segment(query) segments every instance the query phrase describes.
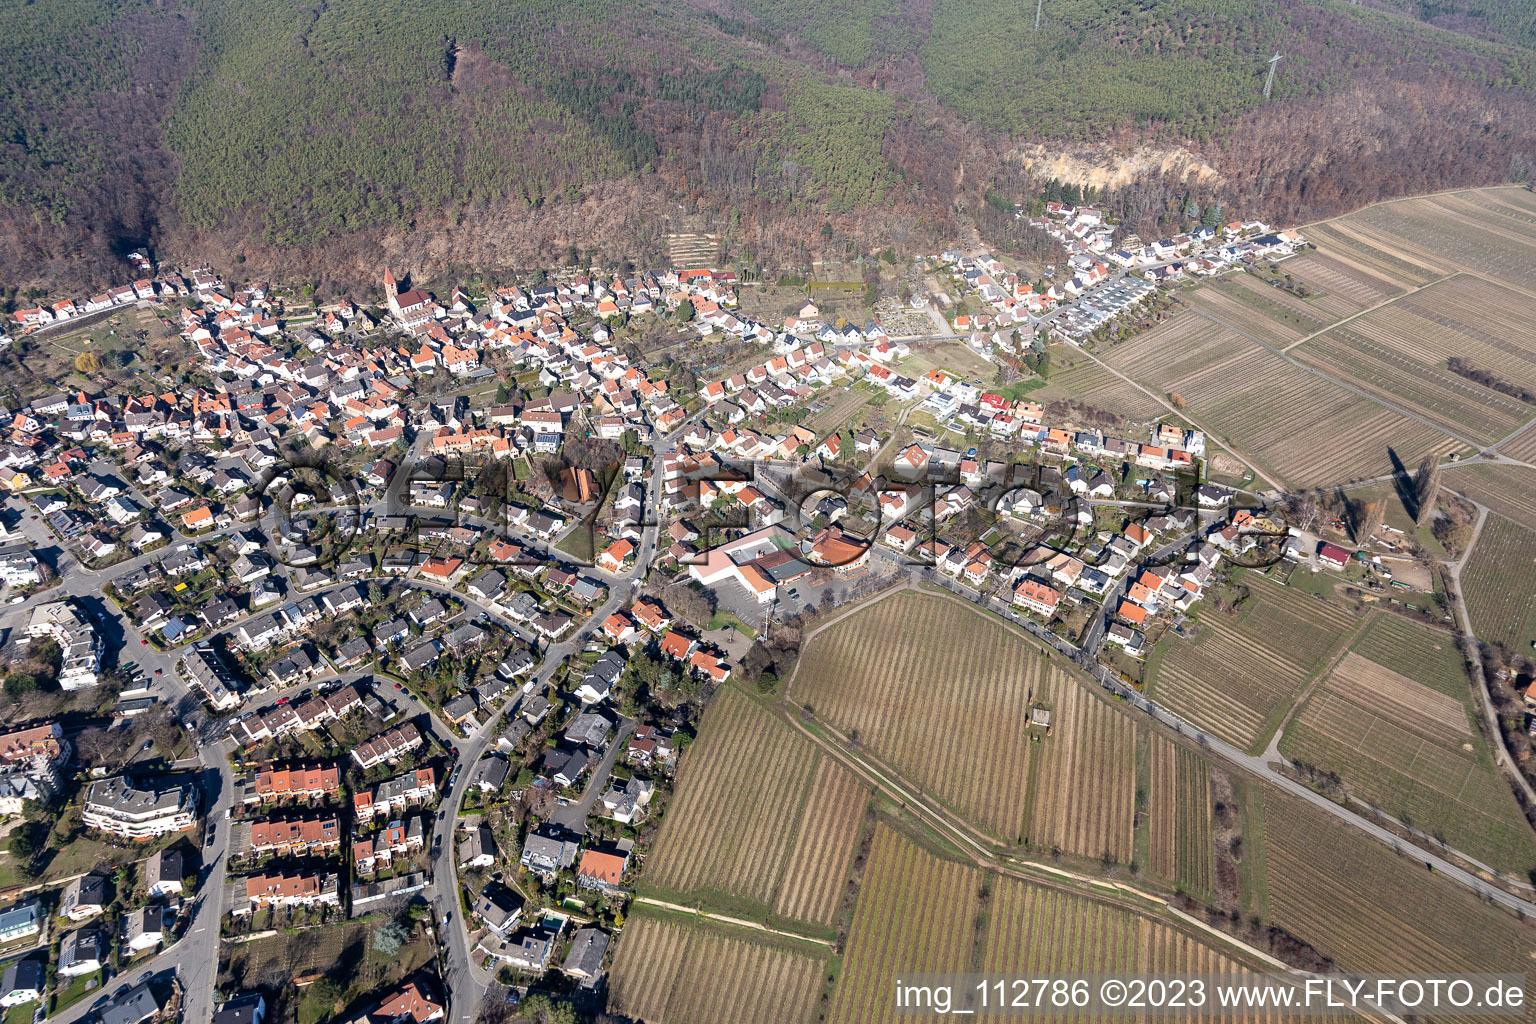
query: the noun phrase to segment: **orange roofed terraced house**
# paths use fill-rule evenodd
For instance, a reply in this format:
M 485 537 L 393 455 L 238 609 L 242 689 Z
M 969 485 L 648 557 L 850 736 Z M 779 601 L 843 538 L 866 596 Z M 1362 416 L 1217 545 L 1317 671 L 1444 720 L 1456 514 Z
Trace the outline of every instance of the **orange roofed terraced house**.
M 444 1007 L 427 996 L 415 982 L 409 982 L 394 992 L 382 998 L 374 1010 L 353 1020 L 348 1024 L 372 1024 L 385 1021 L 396 1022 L 409 1021 L 418 1024 L 442 1018 L 444 1014 Z
M 289 851 L 309 852 L 339 848 L 341 835 L 338 817 L 331 816 L 323 818 L 303 819 L 269 819 L 252 822 L 250 843 L 252 852 Z
M 298 796 L 322 796 L 339 791 L 339 769 L 335 766 L 326 767 L 311 766 L 292 769 L 269 769 L 258 772 L 254 785 L 254 791 L 257 797 L 264 799 L 281 799 Z
M 264 904 L 286 905 L 322 903 L 337 904 L 338 898 L 334 876 L 318 875 L 271 876 L 255 875 L 245 878 L 246 895 L 252 907 Z
M 1060 601 L 1060 594 L 1054 589 L 1035 580 L 1025 579 L 1014 590 L 1014 603 L 1045 616 L 1053 615 Z
M 1141 606 L 1129 600 L 1122 599 L 1118 608 L 1116 614 L 1127 621 L 1137 624 L 1144 624 L 1148 616 L 1147 610 Z

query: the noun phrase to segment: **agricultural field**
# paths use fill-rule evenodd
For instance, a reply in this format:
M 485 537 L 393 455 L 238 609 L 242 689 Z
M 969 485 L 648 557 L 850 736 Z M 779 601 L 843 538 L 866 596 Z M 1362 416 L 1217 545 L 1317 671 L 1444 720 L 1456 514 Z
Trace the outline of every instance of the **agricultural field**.
M 1499 448 L 1500 453 L 1528 463 L 1536 463 L 1536 427 L 1532 427 L 1517 436 L 1511 438 Z
M 1174 387 L 1184 398 L 1190 414 L 1287 484 L 1308 488 L 1379 476 L 1394 470 L 1393 452 L 1404 465 L 1413 466 L 1428 452 L 1443 456 L 1467 447 L 1440 431 L 1369 401 L 1252 343 L 1230 364 L 1187 377 Z
M 821 923 L 831 923 L 851 861 L 857 836 L 871 793 L 859 779 L 830 758 L 822 757 L 811 783 L 811 797 L 805 803 L 774 904 L 775 912 L 783 916 Z
M 1393 470 L 1392 454 L 1411 467 L 1428 451 L 1443 455 L 1466 447 L 1440 431 L 1377 404 L 1303 368 L 1199 314 L 1183 315 L 1113 351 L 1107 362 L 1155 390 L 1181 395 L 1192 418 L 1288 485 L 1307 488 L 1378 476 Z
M 1182 379 L 1204 370 L 1225 365 L 1252 344 L 1241 336 L 1205 317 L 1188 313 L 1180 313 L 1157 327 L 1113 348 L 1104 361 L 1158 393 L 1168 393 Z
M 1306 682 L 1324 667 L 1357 622 L 1351 613 L 1249 571 L 1240 579 L 1250 593 L 1235 616 L 1210 607 L 1204 610 L 1193 640 L 1170 633 L 1149 658 L 1148 675 L 1150 694 L 1185 718 L 1227 740 L 1256 752 L 1263 748 Z
M 744 1024 L 803 1024 L 812 1020 L 826 959 L 813 944 L 772 943 L 747 933 L 698 922 L 677 920 L 670 915 L 653 917 L 642 906 L 625 926 L 619 940 L 611 974 L 609 1012 L 655 1024 L 701 1021 L 729 1021 Z
M 1393 616 L 1377 616 L 1286 727 L 1279 749 L 1287 758 L 1336 773 L 1351 796 L 1432 834 L 1493 868 L 1525 877 L 1536 865 L 1536 839 L 1498 772 L 1486 744 L 1476 730 L 1469 683 L 1452 636 Z
M 1523 386 L 1536 386 L 1536 318 L 1530 297 L 1481 279 L 1465 275 L 1457 275 L 1364 315 L 1351 324 L 1382 346 L 1418 361 L 1437 366 L 1453 355 L 1465 358 L 1478 367 Z
M 1442 286 L 1435 287 L 1366 314 L 1296 348 L 1292 354 L 1309 364 L 1484 444 L 1497 442 L 1536 417 L 1536 408 L 1450 371 L 1444 363 L 1451 356 L 1469 357 L 1474 365 L 1518 382 L 1536 370 L 1536 345 L 1523 352 L 1511 341 L 1496 337 L 1488 327 L 1474 328 L 1451 318 L 1445 310 L 1478 308 L 1459 298 L 1432 311 L 1418 304 L 1423 297 Z M 1472 279 L 1458 278 L 1481 287 L 1493 287 Z
M 1032 394 L 1032 398 L 1043 403 L 1055 399 L 1074 400 L 1116 414 L 1133 421 L 1150 421 L 1161 417 L 1166 411 L 1162 404 L 1098 363 L 1087 362 L 1062 371 L 1053 372 L 1044 387 Z
M 1311 300 L 1299 298 L 1250 273 L 1228 274 L 1189 294 L 1190 303 L 1217 321 L 1278 347 L 1284 347 L 1335 322 L 1339 317 L 1322 309 Z
M 1079 895 L 1011 878 L 996 879 L 987 907 L 987 928 L 980 970 L 989 973 L 1022 976 L 1092 974 L 1238 974 L 1253 969 L 1223 951 L 1161 921 Z M 1232 1014 L 1204 1018 L 1223 1021 L 1280 1021 L 1280 1014 Z M 1072 1017 L 1083 1022 L 1124 1018 Z
M 1044 651 L 956 599 L 901 591 L 818 633 L 804 648 L 794 682 L 794 699 L 888 763 L 916 786 L 994 836 L 1099 858 L 1107 849 L 1117 856 L 1129 856 L 1134 792 L 1134 729 L 1129 720 L 1048 664 Z M 1050 707 L 1054 718 L 1048 738 L 1026 724 L 1034 705 Z
M 1536 640 L 1536 603 L 1531 596 L 1536 590 L 1536 532 L 1496 515 L 1489 515 L 1462 575 L 1462 587 L 1475 634 L 1483 641 L 1499 643 L 1513 650 L 1528 654 Z
M 1393 282 L 1361 265 L 1332 252 L 1312 251 L 1285 261 L 1280 265 L 1280 269 L 1312 290 L 1315 294 L 1307 301 L 1337 318 L 1343 318 L 1402 294 L 1403 289 Z
M 1332 257 L 1367 271 L 1374 275 L 1393 282 L 1404 289 L 1420 287 L 1453 272 L 1451 268 L 1417 262 L 1385 246 L 1346 218 L 1304 227 L 1303 232 L 1306 238 Z
M 831 924 L 870 793 L 853 775 L 819 753 L 813 744 L 738 690 L 727 686 L 714 698 L 679 773 L 678 791 L 662 822 L 655 849 L 647 863 L 647 881 L 671 897 L 689 894 L 741 914 L 766 915 L 769 911 L 823 925 Z
M 1532 530 L 1536 530 L 1536 468 L 1470 462 L 1455 466 L 1448 466 L 1443 476 L 1445 487 L 1487 506 L 1492 512 Z
M 1174 743 L 1162 735 L 1152 734 L 1149 748 L 1148 829 L 1149 849 L 1148 870 L 1153 875 L 1173 883 L 1180 889 L 1198 897 L 1207 895 L 1213 890 L 1213 848 L 1211 791 L 1208 766 L 1198 754 Z
M 719 236 L 711 233 L 675 233 L 667 236 L 668 253 L 671 267 L 682 269 L 707 268 L 716 266 L 719 256 Z
M 1536 929 L 1503 910 L 1482 903 L 1457 883 L 1425 870 L 1424 862 L 1410 855 L 1400 855 L 1379 842 L 1333 820 L 1326 812 L 1278 795 L 1265 801 L 1264 847 L 1270 919 L 1349 971 L 1400 975 L 1446 971 L 1526 973 L 1536 950 Z
M 1031 773 L 1032 802 L 1025 844 L 1044 849 L 1056 849 L 1090 858 L 1104 858 L 1127 864 L 1132 858 L 1134 823 L 1136 725 L 1128 716 L 1079 686 L 1068 684 L 1055 689 L 1051 737 L 1042 743 Z
M 1421 264 L 1462 267 L 1522 288 L 1536 288 L 1536 212 L 1531 209 L 1530 196 L 1514 188 L 1478 190 L 1378 204 L 1353 213 L 1338 222 L 1376 241 L 1380 246 Z
M 873 397 L 867 390 L 846 388 L 842 389 L 830 389 L 818 398 L 824 407 L 805 422 L 806 427 L 820 438 L 839 429 Z
M 827 1019 L 835 1024 L 859 1024 L 891 1019 L 891 994 L 896 976 L 922 972 L 961 972 L 969 969 L 974 924 L 980 904 L 981 874 L 976 868 L 940 859 L 882 823 L 878 825 L 842 961 L 841 974 Z

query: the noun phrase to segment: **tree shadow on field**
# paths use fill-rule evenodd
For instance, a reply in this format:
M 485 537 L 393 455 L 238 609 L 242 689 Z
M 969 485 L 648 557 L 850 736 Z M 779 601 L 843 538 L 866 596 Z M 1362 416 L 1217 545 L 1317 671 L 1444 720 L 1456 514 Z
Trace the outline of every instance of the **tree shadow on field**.
M 1393 473 L 1392 482 L 1398 497 L 1410 516 L 1416 519 L 1418 515 L 1417 498 L 1412 475 L 1408 470 L 1395 449 L 1389 446 L 1387 450 Z

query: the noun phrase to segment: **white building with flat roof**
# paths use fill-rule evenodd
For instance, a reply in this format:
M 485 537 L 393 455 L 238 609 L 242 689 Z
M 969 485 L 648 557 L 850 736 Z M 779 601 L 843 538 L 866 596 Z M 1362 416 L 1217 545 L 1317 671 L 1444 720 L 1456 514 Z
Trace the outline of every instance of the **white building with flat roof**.
M 197 813 L 196 793 L 190 785 L 172 781 L 161 783 L 134 783 L 122 776 L 94 782 L 88 790 L 82 816 L 85 825 L 132 839 L 147 839 L 193 828 Z
M 38 606 L 33 611 L 28 624 L 27 633 L 32 640 L 43 638 L 53 639 L 61 649 L 61 665 L 58 681 L 61 689 L 69 691 L 97 686 L 102 646 L 100 638 L 87 617 L 70 602 L 58 601 Z

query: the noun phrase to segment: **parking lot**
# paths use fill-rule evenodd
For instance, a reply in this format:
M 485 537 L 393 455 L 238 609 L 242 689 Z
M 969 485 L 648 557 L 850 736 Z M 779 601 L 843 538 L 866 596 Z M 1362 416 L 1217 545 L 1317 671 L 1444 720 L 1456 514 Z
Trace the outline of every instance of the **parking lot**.
M 1113 283 L 1087 293 L 1063 312 L 1056 322 L 1057 326 L 1070 336 L 1081 337 L 1146 299 L 1157 288 L 1153 283 L 1128 275 Z

